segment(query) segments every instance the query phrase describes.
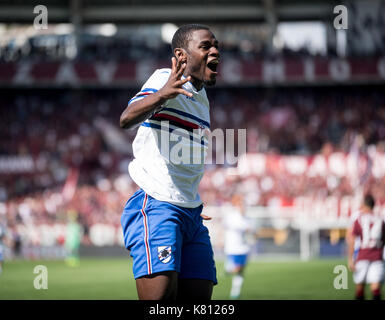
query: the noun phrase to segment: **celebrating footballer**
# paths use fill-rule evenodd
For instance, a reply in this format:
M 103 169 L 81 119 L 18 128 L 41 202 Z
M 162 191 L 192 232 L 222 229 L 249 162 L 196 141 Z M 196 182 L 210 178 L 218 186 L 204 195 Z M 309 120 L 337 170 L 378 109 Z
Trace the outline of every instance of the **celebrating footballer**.
M 204 159 L 178 162 L 169 157 L 171 149 L 179 142 L 171 139 L 165 143 L 164 136 L 168 137 L 169 133 L 180 135 L 190 141 L 182 148 L 189 148 L 195 151 L 187 154 L 202 155 L 207 148 L 207 137 L 197 134 L 197 130 L 210 130 L 209 102 L 204 87 L 215 85 L 219 60 L 218 41 L 207 26 L 195 24 L 181 26 L 175 33 L 172 40 L 173 56 L 171 62 L 171 68 L 157 69 L 145 83 L 141 89 L 129 102 L 120 119 L 121 128 L 127 129 L 139 126 L 133 145 L 134 160 L 129 164 L 129 174 L 139 188 L 127 201 L 121 219 L 125 244 L 133 259 L 133 270 L 139 299 L 150 300 L 211 300 L 213 287 L 217 282 L 214 258 L 208 230 L 202 223 L 204 218 L 209 218 L 202 215 L 203 204 L 198 193 L 198 187 L 204 172 Z

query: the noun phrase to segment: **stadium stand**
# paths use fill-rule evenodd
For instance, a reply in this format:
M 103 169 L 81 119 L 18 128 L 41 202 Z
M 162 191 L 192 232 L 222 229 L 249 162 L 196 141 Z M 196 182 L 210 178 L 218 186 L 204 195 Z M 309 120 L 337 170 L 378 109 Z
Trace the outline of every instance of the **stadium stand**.
M 202 198 L 206 206 L 221 206 L 226 204 L 233 189 L 244 189 L 248 206 L 275 207 L 298 207 L 307 201 L 319 205 L 322 215 L 334 214 L 350 216 L 358 189 L 372 192 L 378 202 L 378 209 L 385 213 L 385 97 L 383 86 L 385 75 L 383 29 L 371 27 L 375 23 L 384 25 L 383 16 L 365 15 L 353 1 L 348 3 L 360 23 L 354 25 L 348 39 L 349 49 L 344 56 L 338 55 L 331 31 L 327 29 L 328 41 L 325 53 L 313 53 L 305 46 L 295 50 L 284 45 L 277 51 L 271 51 L 272 38 L 266 30 L 256 28 L 255 22 L 265 21 L 265 2 L 260 0 L 253 10 L 254 1 L 241 1 L 232 27 L 223 23 L 234 8 L 226 1 L 215 1 L 224 5 L 218 14 L 213 27 L 225 38 L 221 43 L 223 63 L 219 87 L 207 90 L 212 106 L 211 129 L 221 128 L 248 129 L 247 150 L 251 160 L 245 159 L 243 163 L 264 163 L 263 168 L 242 168 L 248 172 L 235 179 L 228 176 L 229 165 L 209 165 L 201 185 Z M 162 41 L 159 33 L 148 41 L 131 33 L 138 26 L 128 23 L 133 17 L 126 11 L 120 15 L 122 1 L 112 1 L 103 21 L 97 19 L 104 9 L 102 1 L 84 1 L 84 30 L 91 24 L 117 22 L 127 32 L 111 36 L 95 35 L 86 32 L 65 34 L 35 33 L 28 36 L 29 27 L 0 30 L 4 36 L 0 40 L 0 117 L 8 125 L 0 127 L 0 209 L 6 216 L 10 229 L 19 228 L 25 244 L 61 243 L 63 234 L 60 228 L 53 238 L 40 236 L 28 227 L 33 226 L 64 224 L 68 210 L 76 211 L 85 230 L 84 244 L 99 242 L 90 230 L 97 224 L 110 225 L 118 233 L 121 212 L 126 200 L 136 187 L 127 174 L 127 165 L 132 156 L 130 145 L 136 132 L 119 130 L 119 116 L 130 97 L 136 93 L 142 76 L 154 66 L 167 66 L 170 56 L 170 45 Z M 291 1 L 298 10 L 288 10 L 283 1 L 276 1 L 275 21 L 314 20 L 331 21 L 334 1 L 317 1 L 311 4 L 300 1 Z M 25 23 L 32 15 L 20 2 L 5 1 L 0 7 L 10 11 L 8 19 L 0 9 L 0 21 Z M 51 21 L 55 24 L 73 22 L 67 13 L 58 1 L 53 4 L 57 10 Z M 157 24 L 150 29 L 143 28 L 143 36 L 161 28 L 162 17 L 154 15 L 148 22 Z M 137 16 L 132 23 L 142 22 L 139 8 L 132 6 Z M 200 21 L 210 23 L 209 8 Z M 143 1 L 143 8 L 156 6 L 153 1 Z M 141 65 L 141 60 L 154 62 L 151 66 Z M 111 245 L 122 240 L 113 235 Z M 73 50 L 76 41 L 81 44 L 78 51 Z M 359 36 L 363 34 L 372 34 L 363 41 Z M 333 202 L 330 208 L 325 210 L 325 202 Z M 177 17 L 179 6 L 171 16 Z M 246 11 L 255 15 L 252 20 Z M 170 22 L 180 22 L 170 17 Z M 98 64 L 107 68 L 99 70 Z M 312 163 L 321 163 L 320 168 Z

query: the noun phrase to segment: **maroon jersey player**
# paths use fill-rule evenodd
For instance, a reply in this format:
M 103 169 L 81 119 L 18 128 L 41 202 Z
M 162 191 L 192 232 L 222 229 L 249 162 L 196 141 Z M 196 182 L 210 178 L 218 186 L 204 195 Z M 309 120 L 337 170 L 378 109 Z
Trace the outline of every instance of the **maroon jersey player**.
M 381 299 L 381 287 L 384 277 L 383 251 L 385 242 L 385 224 L 382 218 L 373 214 L 373 210 L 375 203 L 374 198 L 370 195 L 366 195 L 362 204 L 360 212 L 349 231 L 348 254 L 348 263 L 349 267 L 353 272 L 353 279 L 356 286 L 356 291 L 355 295 L 356 299 L 364 299 L 365 284 L 370 284 L 373 299 Z M 359 237 L 359 247 L 356 259 L 354 259 L 354 241 Z

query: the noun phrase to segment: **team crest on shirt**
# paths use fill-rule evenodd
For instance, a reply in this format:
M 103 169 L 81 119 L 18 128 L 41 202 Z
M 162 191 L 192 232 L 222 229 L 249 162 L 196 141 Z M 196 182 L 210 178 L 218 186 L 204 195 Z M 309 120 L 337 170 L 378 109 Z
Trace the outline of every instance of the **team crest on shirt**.
M 158 256 L 159 260 L 163 263 L 168 263 L 171 259 L 171 246 L 158 246 Z

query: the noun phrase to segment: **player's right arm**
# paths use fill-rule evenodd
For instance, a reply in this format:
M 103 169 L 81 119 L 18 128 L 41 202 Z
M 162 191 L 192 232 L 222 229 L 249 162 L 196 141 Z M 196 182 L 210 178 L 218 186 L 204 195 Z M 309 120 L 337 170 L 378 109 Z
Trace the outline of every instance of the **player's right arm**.
M 347 238 L 348 254 L 348 266 L 351 271 L 354 271 L 355 267 L 354 254 L 354 250 L 355 238 L 358 232 L 357 231 L 357 219 L 353 224 L 347 231 L 347 235 L 346 240 Z
M 192 98 L 192 94 L 181 87 L 192 78 L 189 76 L 184 79 L 180 79 L 186 67 L 186 63 L 179 61 L 177 62 L 175 56 L 172 59 L 172 67 L 170 76 L 164 86 L 158 91 L 153 93 L 142 99 L 133 102 L 128 105 L 121 115 L 120 120 L 120 127 L 126 129 L 131 128 L 147 119 L 154 111 L 156 109 L 164 104 L 168 100 L 174 98 L 180 93 Z
M 348 228 L 347 232 L 347 236 L 348 254 L 348 266 L 351 271 L 354 271 L 354 262 L 353 258 L 354 254 L 354 238 L 352 234 L 352 230 Z

